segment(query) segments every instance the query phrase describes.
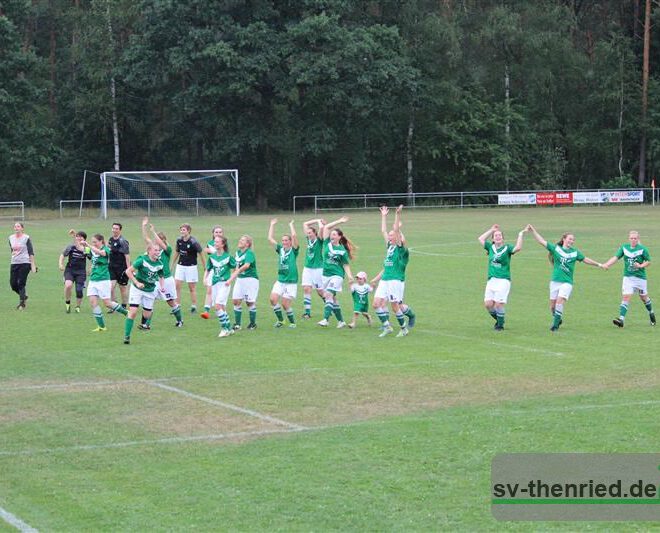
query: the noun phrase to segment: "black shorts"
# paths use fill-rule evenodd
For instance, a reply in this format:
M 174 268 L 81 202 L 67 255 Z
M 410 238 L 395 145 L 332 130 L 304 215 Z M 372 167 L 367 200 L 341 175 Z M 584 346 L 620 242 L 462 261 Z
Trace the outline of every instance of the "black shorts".
M 71 270 L 67 268 L 64 272 L 64 281 L 74 281 L 77 285 L 81 283 L 84 287 L 87 275 L 85 270 Z
M 110 275 L 110 279 L 117 282 L 120 286 L 124 286 L 128 285 L 129 279 L 125 272 L 127 267 L 123 266 L 116 266 L 110 265 L 109 268 Z

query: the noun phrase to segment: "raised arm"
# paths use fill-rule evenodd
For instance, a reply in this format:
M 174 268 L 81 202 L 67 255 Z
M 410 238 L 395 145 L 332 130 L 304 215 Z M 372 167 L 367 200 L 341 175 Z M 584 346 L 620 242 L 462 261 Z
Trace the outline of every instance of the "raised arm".
M 381 232 L 386 244 L 388 243 L 389 239 L 388 240 L 387 220 L 387 216 L 389 212 L 389 208 L 385 205 L 380 207 L 381 219 Z
M 395 237 L 395 243 L 399 246 L 405 245 L 405 238 L 402 232 L 401 233 L 402 221 L 401 216 L 403 208 L 403 203 L 396 208 L 395 215 L 395 219 L 393 225 L 393 230 L 395 234 L 394 239 Z
M 527 231 L 527 228 L 525 228 L 519 232 L 517 238 L 516 243 L 512 251 L 512 254 L 514 254 L 520 251 L 521 251 L 523 244 L 523 239 L 525 231 Z
M 272 218 L 270 222 L 268 233 L 268 240 L 273 246 L 277 246 L 277 242 L 274 238 L 274 230 L 275 226 L 277 223 L 277 218 Z
M 147 247 L 148 247 L 152 244 L 152 240 L 149 235 L 148 230 L 149 220 L 147 216 L 143 217 L 141 228 L 143 238 Z
M 531 232 L 535 239 L 541 246 L 546 247 L 547 247 L 547 242 L 537 231 L 531 224 L 529 224 L 528 223 L 527 230 Z
M 96 247 L 86 241 L 82 241 L 81 244 L 86 247 L 89 247 L 92 251 L 98 255 L 102 256 L 106 256 L 107 255 L 106 251 L 102 248 Z
M 323 237 L 322 237 L 324 240 L 329 238 L 330 233 L 332 229 L 340 224 L 345 223 L 349 221 L 349 217 L 344 216 L 339 219 L 335 221 L 328 223 L 323 226 Z
M 294 220 L 291 220 L 289 223 L 290 234 L 291 236 L 293 248 L 299 249 L 299 243 L 297 235 L 294 224 Z
M 151 223 L 149 226 L 151 232 L 153 236 L 153 241 L 163 250 L 167 250 L 167 245 L 158 235 L 153 225 Z
M 303 230 L 306 232 L 309 226 L 315 224 L 317 224 L 319 229 L 319 234 L 322 227 L 322 219 L 318 218 L 319 219 L 312 219 L 303 222 Z
M 484 246 L 486 241 L 491 237 L 493 233 L 499 229 L 499 225 L 495 224 L 492 226 L 486 231 L 478 237 L 478 240 L 482 246 Z

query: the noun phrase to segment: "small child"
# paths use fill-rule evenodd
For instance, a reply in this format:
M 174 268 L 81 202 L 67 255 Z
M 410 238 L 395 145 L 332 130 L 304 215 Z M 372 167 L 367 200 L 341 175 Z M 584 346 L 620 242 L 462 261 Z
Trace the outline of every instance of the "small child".
M 359 271 L 356 276 L 356 281 L 350 287 L 353 299 L 353 306 L 354 312 L 352 322 L 347 326 L 350 328 L 355 328 L 357 318 L 361 315 L 365 317 L 369 326 L 371 326 L 371 318 L 368 312 L 369 308 L 369 293 L 373 291 L 373 288 L 367 282 L 367 274 L 363 271 Z

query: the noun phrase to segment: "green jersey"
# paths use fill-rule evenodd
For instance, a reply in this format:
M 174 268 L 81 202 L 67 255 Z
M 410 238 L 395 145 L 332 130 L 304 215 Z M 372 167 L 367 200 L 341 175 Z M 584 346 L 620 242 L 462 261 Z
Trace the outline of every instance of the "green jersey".
M 222 281 L 227 281 L 231 275 L 231 270 L 236 267 L 236 262 L 234 258 L 226 252 L 221 253 L 223 254 L 217 254 L 217 253 L 209 255 L 207 259 L 206 270 L 209 271 L 213 271 L 212 280 L 212 285 Z
M 646 268 L 635 268 L 634 265 L 644 263 L 642 262 L 650 261 L 650 255 L 647 248 L 639 244 L 634 248 L 631 247 L 629 243 L 621 245 L 615 256 L 619 259 L 624 257 L 624 277 L 635 277 L 643 279 L 646 279 Z
M 484 249 L 486 249 L 488 253 L 488 279 L 494 278 L 511 280 L 510 269 L 510 263 L 514 247 L 508 244 L 504 244 L 499 248 L 492 242 L 486 241 L 484 244 Z
M 344 279 L 345 273 L 343 265 L 349 264 L 349 257 L 348 252 L 343 245 L 338 245 L 334 246 L 331 241 L 328 239 L 322 241 L 323 251 L 323 270 L 322 275 L 327 277 L 334 276 L 340 276 Z
M 354 282 L 351 286 L 351 291 L 353 302 L 353 306 L 354 312 L 360 312 L 364 313 L 369 311 L 369 294 L 372 290 L 372 287 L 366 283 L 362 285 Z
M 136 280 L 145 286 L 139 290 L 146 292 L 153 292 L 159 279 L 163 277 L 163 264 L 160 259 L 152 261 L 146 253 L 140 256 L 133 262 L 132 267 L 135 272 L 135 276 Z
M 110 249 L 106 246 L 102 246 L 100 249 L 104 251 L 105 255 L 96 254 L 92 249 L 91 254 L 91 261 L 92 265 L 90 277 L 90 281 L 101 281 L 110 280 L 109 265 L 109 259 Z
M 240 249 L 236 250 L 235 255 L 236 268 L 241 268 L 244 264 L 249 263 L 250 267 L 238 275 L 239 278 L 253 278 L 258 279 L 256 260 L 254 253 L 251 248 L 247 248 L 246 250 L 242 251 Z
M 277 244 L 275 250 L 279 257 L 278 268 L 278 281 L 282 283 L 293 284 L 297 283 L 298 281 L 297 257 L 299 253 L 299 248 L 289 248 L 289 250 L 285 250 L 281 244 Z
M 172 253 L 172 247 L 168 245 L 166 249 L 162 250 L 159 257 L 163 265 L 163 277 L 168 278 L 172 276 L 170 266 L 171 257 Z
M 323 255 L 322 251 L 323 245 L 323 240 L 317 237 L 313 241 L 307 238 L 307 249 L 305 259 L 304 267 L 308 268 L 317 269 L 323 267 Z
M 393 280 L 405 281 L 405 272 L 409 259 L 409 251 L 404 245 L 388 244 L 383 265 L 383 270 L 382 281 Z
M 573 284 L 573 278 L 575 265 L 576 261 L 583 261 L 585 257 L 579 250 L 572 248 L 565 248 L 559 245 L 547 242 L 546 247 L 552 256 L 553 260 L 553 271 L 551 281 L 556 282 Z

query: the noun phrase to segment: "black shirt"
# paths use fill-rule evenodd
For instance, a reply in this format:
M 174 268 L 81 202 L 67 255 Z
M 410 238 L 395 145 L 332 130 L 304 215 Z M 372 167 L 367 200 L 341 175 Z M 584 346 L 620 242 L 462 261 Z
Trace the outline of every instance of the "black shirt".
M 126 268 L 126 261 L 125 257 L 129 252 L 129 242 L 121 235 L 116 239 L 113 237 L 109 238 L 108 243 L 108 247 L 110 248 L 109 263 L 111 267 Z
M 194 237 L 190 237 L 187 241 L 180 237 L 179 237 L 176 242 L 176 251 L 179 253 L 178 264 L 184 266 L 192 266 L 197 265 L 197 254 L 202 253 L 202 248 L 199 242 Z
M 67 246 L 62 253 L 63 256 L 68 258 L 66 269 L 73 271 L 86 271 L 86 258 L 91 257 L 90 254 L 85 253 L 84 249 L 78 248 L 76 245 L 72 244 Z

